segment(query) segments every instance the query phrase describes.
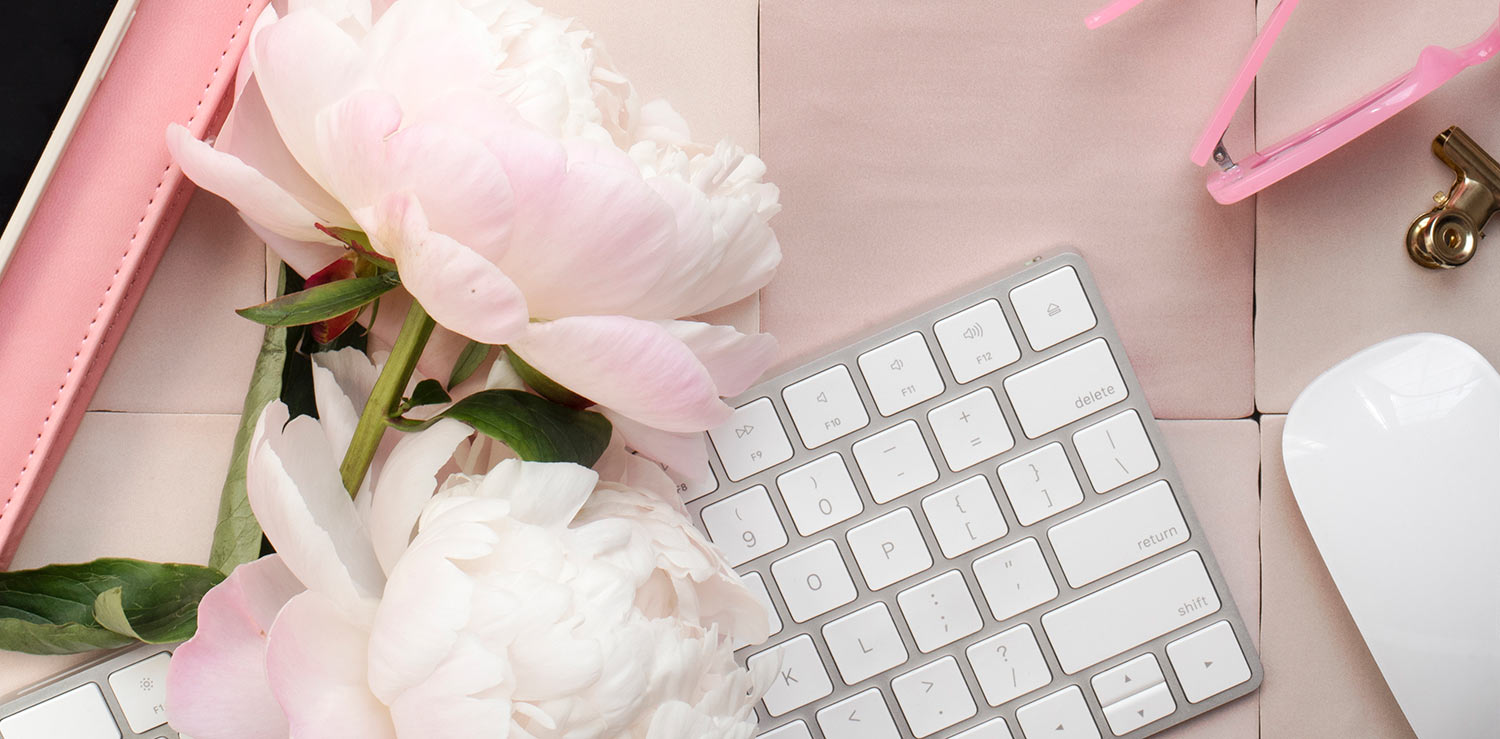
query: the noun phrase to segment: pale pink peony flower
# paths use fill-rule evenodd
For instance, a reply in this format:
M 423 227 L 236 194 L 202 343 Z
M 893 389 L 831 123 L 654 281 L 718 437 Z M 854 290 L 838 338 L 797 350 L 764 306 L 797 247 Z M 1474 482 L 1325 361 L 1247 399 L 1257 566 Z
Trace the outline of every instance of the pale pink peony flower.
M 620 483 L 600 483 L 595 472 L 577 465 L 505 461 L 483 475 L 438 476 L 470 429 L 451 420 L 401 438 L 357 499 L 351 501 L 339 482 L 337 454 L 354 430 L 353 403 L 343 391 L 360 392 L 347 370 L 368 376 L 359 353 L 346 350 L 315 367 L 320 417 L 291 419 L 280 402 L 268 407 L 256 429 L 247 471 L 251 505 L 279 553 L 241 567 L 202 600 L 197 635 L 175 653 L 167 683 L 173 727 L 198 739 L 381 738 L 685 739 L 692 737 L 750 738 L 755 729 L 751 706 L 769 675 L 752 676 L 733 661 L 732 644 L 763 641 L 768 632 L 767 613 L 670 495 L 638 488 L 672 484 L 653 464 L 639 459 Z
M 776 348 L 772 337 L 684 319 L 749 297 L 771 278 L 781 253 L 767 221 L 778 209 L 776 188 L 763 182 L 764 164 L 734 146 L 694 146 L 682 119 L 663 103 L 639 104 L 630 83 L 608 66 L 589 33 L 522 0 L 404 0 L 372 6 L 369 0 L 293 0 L 285 17 L 264 19 L 251 41 L 247 80 L 222 135 L 213 146 L 195 140 L 180 126 L 168 130 L 168 144 L 189 178 L 234 203 L 248 223 L 296 270 L 309 275 L 339 255 L 342 247 L 318 227 L 350 228 L 367 232 L 374 250 L 396 262 L 406 288 L 446 330 L 486 343 L 506 344 L 543 373 L 599 405 L 629 445 L 683 473 L 693 474 L 705 464 L 701 432 L 723 422 L 731 411 L 720 398 L 742 392 L 769 366 Z M 423 362 L 426 375 L 444 377 L 463 340 L 440 331 Z M 384 308 L 376 333 L 389 335 L 401 312 L 398 305 Z

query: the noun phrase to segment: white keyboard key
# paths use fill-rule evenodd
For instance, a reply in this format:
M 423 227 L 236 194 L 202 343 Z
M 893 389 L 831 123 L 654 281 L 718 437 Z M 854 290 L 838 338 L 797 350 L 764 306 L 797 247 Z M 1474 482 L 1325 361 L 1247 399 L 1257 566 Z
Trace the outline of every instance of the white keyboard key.
M 1107 492 L 1157 470 L 1159 466 L 1159 460 L 1137 412 L 1130 410 L 1074 433 L 1073 441 L 1094 489 L 1099 493 Z
M 0 737 L 7 739 L 119 739 L 122 735 L 97 683 L 88 683 L 10 716 L 0 721 Z
M 760 398 L 737 408 L 726 423 L 708 432 L 715 448 L 731 481 L 739 481 L 791 458 L 792 448 L 773 405 L 769 398 Z
M 171 658 L 170 653 L 164 651 L 114 672 L 108 678 L 109 685 L 131 730 L 136 733 L 142 733 L 167 723 L 165 683 Z
M 958 571 L 950 571 L 944 574 L 901 592 L 898 596 L 898 604 L 919 650 L 927 653 L 979 631 L 982 626 L 982 620 L 964 579 Z
M 996 718 L 973 728 L 954 735 L 951 739 L 1014 739 L 1004 719 Z
M 1100 739 L 1100 734 L 1081 690 L 1076 686 L 1070 686 L 1017 709 L 1016 719 L 1026 739 Z
M 1003 537 L 1009 530 L 987 479 L 982 476 L 975 476 L 923 498 L 922 506 L 945 557 L 953 558 Z
M 667 470 L 669 476 L 676 484 L 676 488 L 680 498 L 684 503 L 696 500 L 716 491 L 719 486 L 717 478 L 705 459 L 702 468 L 692 474 L 680 474 L 674 470 Z
M 852 685 L 905 663 L 909 655 L 885 603 L 879 602 L 824 625 L 821 632 L 845 684 Z
M 1112 732 L 1117 736 L 1123 736 L 1148 724 L 1171 715 L 1176 709 L 1176 704 L 1167 685 L 1163 683 L 1157 685 L 1121 701 L 1102 707 Z
M 931 567 L 933 561 L 912 513 L 909 508 L 902 508 L 851 529 L 846 535 L 850 548 L 870 590 L 878 590 Z
M 1056 598 L 1058 589 L 1036 539 L 1029 538 L 973 562 L 973 570 L 995 619 L 1002 621 Z
M 1004 379 L 1004 386 L 1026 436 L 1034 439 L 1126 399 L 1128 391 L 1106 340 L 1098 338 Z
M 992 389 L 985 387 L 929 411 L 928 420 L 949 468 L 955 472 L 965 469 L 1011 449 L 1015 443 Z
M 810 731 L 805 722 L 799 720 L 758 735 L 759 739 L 813 739 Z
M 759 573 L 749 573 L 742 576 L 742 580 L 751 591 L 755 598 L 765 609 L 768 615 L 769 625 L 768 636 L 775 636 L 782 631 L 783 625 L 779 616 L 775 609 L 764 581 Z M 747 643 L 739 643 L 733 648 L 737 649 L 751 645 Z
M 859 356 L 858 363 L 879 412 L 886 417 L 943 393 L 945 387 L 922 333 L 914 332 Z
M 1158 661 L 1154 654 L 1147 653 L 1094 676 L 1090 681 L 1101 705 L 1108 706 L 1165 681 Z
M 957 382 L 966 383 L 1017 361 L 1020 357 L 1020 351 L 998 301 L 990 299 L 936 322 L 934 332 Z
M 1227 621 L 1222 621 L 1168 644 L 1167 653 L 1189 702 L 1198 703 L 1249 680 L 1251 671 L 1232 627 Z
M 846 366 L 839 365 L 786 387 L 783 391 L 783 397 L 796 428 L 805 446 L 812 449 L 865 427 L 870 420 Z
M 792 619 L 800 623 L 855 600 L 856 590 L 842 556 L 834 542 L 825 541 L 774 562 L 771 566 L 771 571 Z
M 956 660 L 950 655 L 897 677 L 892 682 L 892 689 L 913 734 L 917 737 L 925 737 L 976 715 L 976 706 L 970 694 Z
M 816 714 L 818 726 L 822 729 L 825 739 L 900 739 L 900 734 L 879 689 L 872 688 L 820 710 Z
M 856 489 L 843 457 L 839 453 L 834 453 L 777 476 L 777 486 L 799 533 L 808 536 L 863 512 L 863 503 Z
M 909 420 L 854 444 L 852 450 L 875 503 L 885 503 L 918 489 L 937 480 L 939 474 L 916 422 Z
M 751 656 L 746 662 L 752 673 L 758 664 L 764 661 L 779 662 L 780 667 L 762 699 L 768 713 L 774 718 L 832 694 L 833 686 L 811 637 L 803 634 L 774 647 Z
M 1000 466 L 998 473 L 999 480 L 1021 525 L 1028 526 L 1081 503 L 1085 497 L 1061 444 L 1052 443 Z
M 1072 674 L 1218 611 L 1220 601 L 1199 554 L 1193 550 L 1070 603 L 1044 615 L 1042 623 L 1064 673 Z
M 706 507 L 701 511 L 705 529 L 712 541 L 719 546 L 732 566 L 738 566 L 787 544 L 787 536 L 764 486 L 758 485 Z
M 1053 679 L 1030 625 L 1023 624 L 970 646 L 965 651 L 989 706 L 995 707 L 1049 684 Z
M 1029 343 L 1034 350 L 1041 351 L 1096 326 L 1096 317 L 1074 269 L 1069 265 L 1013 289 L 1010 297 Z
M 1078 588 L 1187 541 L 1190 533 L 1168 482 L 1160 481 L 1098 507 L 1051 528 L 1047 534 L 1070 586 Z

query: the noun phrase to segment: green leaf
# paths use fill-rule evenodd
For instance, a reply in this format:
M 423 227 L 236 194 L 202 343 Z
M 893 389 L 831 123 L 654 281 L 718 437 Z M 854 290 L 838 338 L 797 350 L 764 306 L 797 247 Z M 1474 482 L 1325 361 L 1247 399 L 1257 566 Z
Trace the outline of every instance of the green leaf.
M 358 253 L 371 264 L 387 269 L 396 269 L 395 262 L 377 252 L 372 248 L 367 234 L 358 230 L 339 227 L 330 227 L 319 224 L 314 224 L 317 229 L 341 242 L 346 246 Z
M 438 381 L 426 378 L 417 384 L 408 400 L 410 407 L 417 407 L 451 402 L 451 398 Z
M 487 390 L 464 398 L 428 421 L 392 419 L 391 424 L 403 430 L 414 431 L 423 429 L 443 418 L 451 418 L 472 426 L 478 431 L 507 445 L 523 460 L 541 462 L 571 462 L 591 467 L 605 451 L 612 433 L 611 423 L 600 414 L 566 407 L 521 390 Z
M 594 405 L 594 402 L 566 388 L 530 365 L 510 348 L 506 347 L 506 358 L 525 383 L 543 397 L 571 408 L 581 409 Z
M 471 340 L 462 351 L 457 360 L 447 383 L 447 388 L 450 390 L 472 376 L 490 352 L 491 345 Z
M 401 284 L 397 273 L 387 272 L 374 276 L 340 280 L 279 297 L 263 304 L 237 310 L 239 315 L 267 326 L 286 326 L 307 325 L 342 315 L 365 305 Z
M 258 558 L 262 535 L 262 530 L 249 505 L 246 484 L 246 476 L 249 448 L 256 424 L 265 406 L 281 395 L 283 374 L 288 354 L 288 329 L 279 327 L 267 327 L 260 351 L 255 363 L 232 450 L 229 467 L 222 490 L 217 522 L 208 564 L 227 575 L 237 566 Z M 278 294 L 285 291 L 288 268 L 283 265 Z
M 38 569 L 0 573 L 0 649 L 38 654 L 67 654 L 122 646 L 138 641 L 170 643 L 189 639 L 196 630 L 197 606 L 205 593 L 225 578 L 218 570 L 195 565 L 153 563 L 127 559 L 100 559 L 86 564 L 54 565 Z

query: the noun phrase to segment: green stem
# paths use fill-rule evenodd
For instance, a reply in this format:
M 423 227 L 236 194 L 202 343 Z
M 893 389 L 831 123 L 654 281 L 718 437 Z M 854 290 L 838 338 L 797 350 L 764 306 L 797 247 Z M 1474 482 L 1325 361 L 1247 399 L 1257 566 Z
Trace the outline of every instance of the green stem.
M 356 494 L 364 480 L 387 425 L 387 419 L 399 403 L 416 367 L 417 362 L 436 325 L 417 301 L 413 300 L 395 344 L 363 410 L 354 434 L 340 468 L 341 478 L 351 496 Z

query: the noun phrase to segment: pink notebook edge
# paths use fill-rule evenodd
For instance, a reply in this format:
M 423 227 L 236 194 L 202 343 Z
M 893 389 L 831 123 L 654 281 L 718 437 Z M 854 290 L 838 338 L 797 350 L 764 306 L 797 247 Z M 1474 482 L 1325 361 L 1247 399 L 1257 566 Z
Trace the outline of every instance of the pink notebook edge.
M 72 361 L 40 426 L 31 426 L 30 445 L 15 481 L 0 499 L 0 569 L 8 568 L 23 535 L 63 457 L 109 361 L 190 198 L 193 187 L 175 164 L 168 163 L 144 204 L 136 203 L 141 217 L 104 293 L 99 298 L 95 315 L 81 341 L 68 333 L 53 332 L 45 340 L 77 346 Z M 172 79 L 171 84 L 203 84 L 199 100 L 185 124 L 198 137 L 206 136 L 221 124 L 234 88 L 235 71 L 248 43 L 255 20 L 270 0 L 249 0 L 242 7 L 237 3 L 224 3 L 218 17 L 224 22 L 225 42 L 205 83 L 201 76 L 192 80 Z M 118 57 L 108 74 L 126 79 L 153 79 L 146 71 Z M 79 197 L 54 185 L 43 195 L 43 203 L 56 198 L 77 201 Z M 17 247 L 17 258 L 27 249 L 45 249 L 49 246 L 28 234 Z M 80 127 L 105 125 L 107 120 L 86 118 Z M 173 116 L 164 111 L 159 122 L 162 133 Z M 125 39 L 140 31 L 140 26 L 132 26 Z M 83 154 L 68 151 L 64 159 Z M 121 140 L 119 146 L 133 145 L 131 141 Z M 165 142 L 160 145 L 165 162 Z

